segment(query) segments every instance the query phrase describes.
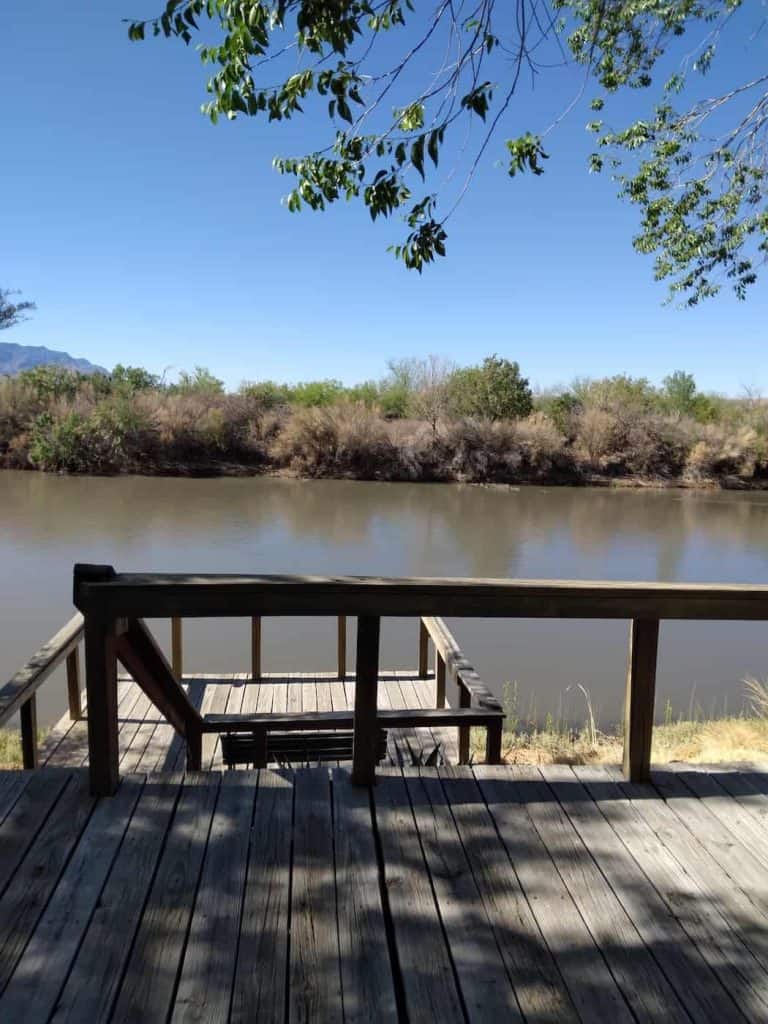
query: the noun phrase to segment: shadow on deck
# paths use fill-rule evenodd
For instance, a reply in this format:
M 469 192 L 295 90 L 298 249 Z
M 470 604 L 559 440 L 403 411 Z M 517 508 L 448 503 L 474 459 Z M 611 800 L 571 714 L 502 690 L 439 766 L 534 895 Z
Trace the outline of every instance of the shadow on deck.
M 93 798 L 83 769 L 45 769 L 0 775 L 0 1019 L 16 1022 L 71 1021 L 492 1021 L 766 1021 L 768 1015 L 768 776 L 756 771 L 667 770 L 654 775 L 654 785 L 631 785 L 608 768 L 482 768 L 386 769 L 373 788 L 351 786 L 346 769 L 124 776 L 114 798 Z
M 194 707 L 202 714 L 278 714 L 306 712 L 351 711 L 354 706 L 354 677 L 340 681 L 335 673 L 265 674 L 258 683 L 245 674 L 221 676 L 191 675 L 184 677 L 184 687 Z M 121 773 L 185 770 L 186 744 L 136 684 L 127 678 L 121 678 L 118 692 L 118 718 Z M 427 758 L 438 746 L 443 761 L 451 765 L 458 762 L 457 729 L 436 726 L 429 729 L 390 729 L 387 748 L 388 762 L 393 765 L 413 765 L 414 759 Z M 88 764 L 87 718 L 74 721 L 66 714 L 41 744 L 39 763 L 58 767 L 79 767 Z M 379 707 L 385 709 L 435 708 L 435 678 L 422 679 L 415 670 L 385 671 L 380 674 Z M 203 737 L 202 769 L 223 769 L 220 736 L 209 734 Z

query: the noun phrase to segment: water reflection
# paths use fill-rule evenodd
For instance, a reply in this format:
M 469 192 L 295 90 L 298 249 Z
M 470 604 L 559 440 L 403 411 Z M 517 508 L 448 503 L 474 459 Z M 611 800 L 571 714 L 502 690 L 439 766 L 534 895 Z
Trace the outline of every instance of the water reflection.
M 72 563 L 78 560 L 106 561 L 128 570 L 290 572 L 407 575 L 451 575 L 765 582 L 768 578 L 768 495 L 746 493 L 481 487 L 260 479 L 185 480 L 138 478 L 71 478 L 7 472 L 0 474 L 0 634 L 3 672 L 10 672 L 69 614 Z M 493 687 L 516 679 L 523 706 L 555 714 L 567 687 L 580 683 L 590 689 L 605 724 L 619 715 L 623 685 L 626 632 L 623 623 L 528 622 L 455 624 L 461 641 Z M 732 707 L 739 703 L 742 676 L 767 672 L 762 627 L 748 624 L 721 625 L 669 624 L 662 629 L 659 694 L 686 710 L 693 688 L 706 711 L 726 695 Z M 265 626 L 266 667 L 306 669 L 333 665 L 333 632 L 328 623 L 278 620 Z M 247 665 L 246 627 L 240 622 L 198 623 L 187 630 L 187 666 L 192 670 L 242 671 Z M 391 666 L 414 663 L 414 624 L 390 624 L 385 631 L 384 657 Z

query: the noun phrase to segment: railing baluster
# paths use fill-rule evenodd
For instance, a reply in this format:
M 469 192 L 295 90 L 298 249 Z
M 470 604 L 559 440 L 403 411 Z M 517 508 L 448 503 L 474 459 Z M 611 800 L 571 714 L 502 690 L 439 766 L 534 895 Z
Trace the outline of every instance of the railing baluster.
M 377 743 L 378 731 L 377 710 L 380 632 L 380 618 L 373 616 L 359 616 L 357 627 L 357 646 L 355 686 L 354 729 L 352 782 L 359 785 L 369 785 L 374 783 L 377 760 Z
M 636 619 L 631 622 L 625 709 L 624 751 L 623 763 L 624 773 L 632 783 L 649 781 L 654 716 L 656 675 L 659 629 L 659 621 L 655 619 Z
M 428 676 L 428 655 L 429 633 L 422 619 L 419 619 L 419 655 L 418 674 L 420 679 L 426 679 Z
M 436 708 L 444 708 L 446 705 L 446 666 L 445 661 L 441 653 L 436 648 L 435 655 L 436 696 Z
M 470 726 L 459 726 L 458 731 L 458 742 L 459 764 L 465 764 L 469 763 L 470 755 Z M 471 695 L 465 687 L 460 685 L 459 688 L 459 706 L 463 708 L 469 708 L 471 705 Z
M 79 648 L 75 647 L 66 658 L 66 670 L 69 712 L 70 718 L 73 722 L 82 718 L 81 689 L 79 659 Z
M 37 720 L 36 697 L 34 693 L 22 706 L 20 710 L 21 740 L 23 765 L 24 769 L 34 769 L 38 766 L 37 745 Z
M 338 679 L 343 681 L 346 677 L 347 633 L 346 625 L 347 621 L 345 615 L 339 615 L 337 625 L 337 661 L 338 669 L 337 673 Z
M 183 649 L 182 626 L 182 619 L 178 617 L 173 617 L 171 621 L 172 647 L 172 656 L 171 661 L 173 673 L 178 681 L 181 682 L 183 671 Z
M 261 679 L 262 671 L 261 663 L 262 659 L 261 649 L 262 647 L 261 616 L 253 616 L 251 620 L 251 678 L 254 682 Z

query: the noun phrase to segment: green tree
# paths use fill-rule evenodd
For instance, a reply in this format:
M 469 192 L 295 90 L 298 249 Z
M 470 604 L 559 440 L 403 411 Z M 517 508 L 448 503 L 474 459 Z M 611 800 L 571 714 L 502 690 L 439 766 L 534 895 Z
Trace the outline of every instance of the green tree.
M 664 378 L 662 385 L 662 401 L 667 410 L 702 421 L 707 421 L 715 418 L 716 410 L 714 403 L 708 397 L 697 390 L 695 379 L 692 374 L 678 370 Z
M 528 379 L 522 377 L 518 363 L 493 355 L 485 358 L 480 366 L 459 369 L 453 375 L 450 385 L 452 410 L 463 416 L 475 416 L 492 420 L 525 418 L 533 410 L 533 398 Z
M 588 123 L 598 142 L 588 164 L 593 172 L 608 166 L 618 177 L 621 195 L 639 208 L 641 228 L 634 243 L 639 252 L 655 254 L 655 273 L 690 304 L 715 294 L 727 280 L 742 298 L 768 250 L 768 75 L 761 72 L 718 93 L 703 82 L 726 35 L 760 44 L 763 12 L 741 0 L 487 0 L 467 8 L 448 2 L 432 6 L 399 0 L 168 0 L 157 17 L 129 24 L 129 38 L 140 41 L 148 32 L 185 41 L 204 40 L 198 51 L 211 72 L 204 111 L 211 119 L 247 117 L 279 122 L 304 113 L 331 120 L 326 144 L 305 155 L 275 159 L 277 170 L 295 179 L 287 208 L 322 210 L 341 199 L 361 201 L 372 220 L 402 214 L 408 227 L 405 239 L 392 247 L 395 255 L 417 271 L 446 252 L 447 224 L 482 160 L 497 148 L 510 176 L 543 174 L 546 158 L 543 136 L 563 119 L 519 133 L 522 82 L 567 58 L 583 66 L 597 116 Z M 601 113 L 616 94 L 638 89 L 651 92 L 643 117 L 608 129 Z M 442 165 L 448 155 L 458 173 L 446 174 Z M 476 121 L 479 130 L 469 135 L 466 120 Z M 374 45 L 383 34 L 392 37 L 386 46 Z
M 8 329 L 29 318 L 26 315 L 36 309 L 36 304 L 30 301 L 14 302 L 11 300 L 11 296 L 20 293 L 0 288 L 0 330 Z
M 206 367 L 196 366 L 192 373 L 184 370 L 180 371 L 178 381 L 168 389 L 173 393 L 186 394 L 195 393 L 213 395 L 224 393 L 224 382 L 216 377 Z
M 129 395 L 134 395 L 142 391 L 157 390 L 162 386 L 160 378 L 141 367 L 127 366 L 118 363 L 108 377 L 112 388 Z

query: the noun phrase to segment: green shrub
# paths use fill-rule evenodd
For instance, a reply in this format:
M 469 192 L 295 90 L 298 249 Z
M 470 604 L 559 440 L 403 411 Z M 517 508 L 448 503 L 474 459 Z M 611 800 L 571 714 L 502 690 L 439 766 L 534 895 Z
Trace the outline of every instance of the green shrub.
M 456 416 L 475 417 L 492 421 L 521 419 L 529 415 L 533 408 L 533 395 L 528 380 L 521 376 L 518 363 L 493 355 L 484 359 L 482 365 L 458 369 L 452 374 L 449 386 L 450 392 L 450 409 Z

